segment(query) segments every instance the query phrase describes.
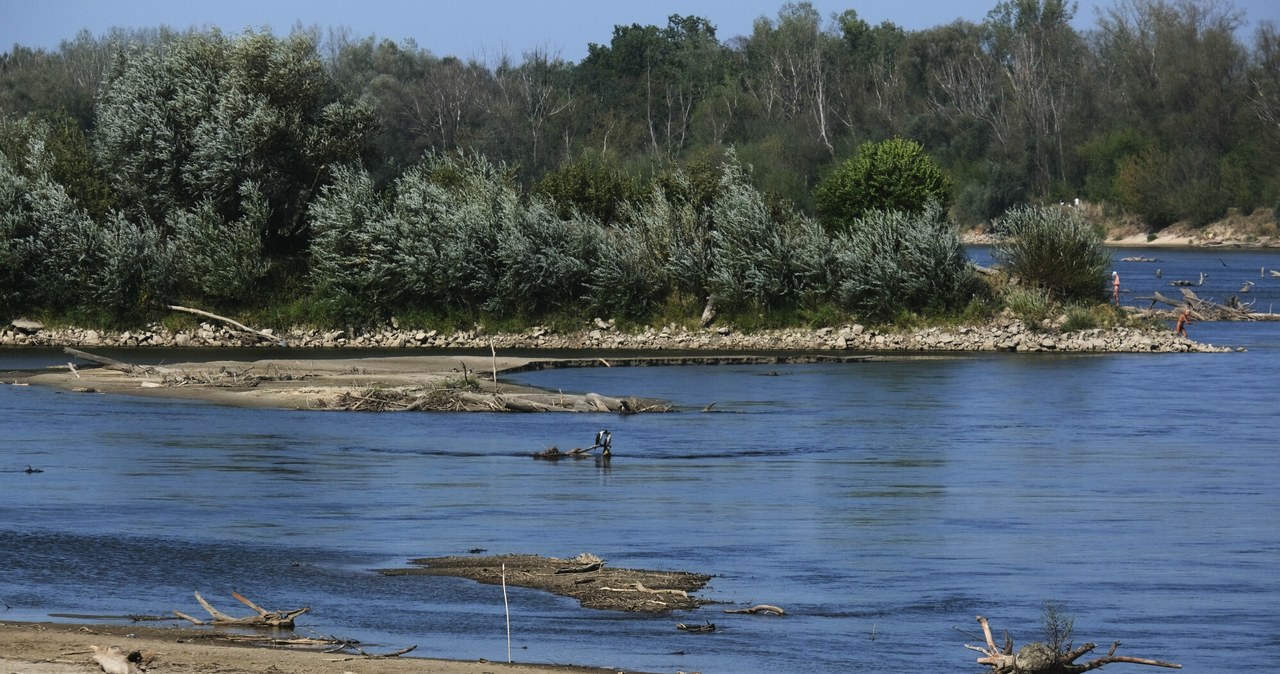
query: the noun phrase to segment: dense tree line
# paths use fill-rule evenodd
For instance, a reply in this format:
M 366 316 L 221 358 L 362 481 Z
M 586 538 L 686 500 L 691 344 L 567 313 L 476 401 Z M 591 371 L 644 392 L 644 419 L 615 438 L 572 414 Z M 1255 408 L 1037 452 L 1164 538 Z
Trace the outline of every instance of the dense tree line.
M 957 262 L 952 222 L 990 222 L 1019 204 L 1086 198 L 1137 214 L 1156 228 L 1180 220 L 1204 223 L 1232 208 L 1275 207 L 1280 199 L 1280 33 L 1264 22 L 1247 45 L 1236 35 L 1243 18 L 1228 5 L 1210 0 L 1119 0 L 1089 31 L 1072 28 L 1074 6 L 1060 0 L 1005 0 L 980 23 L 961 21 L 913 33 L 887 22 L 873 27 L 851 10 L 825 18 L 807 3 L 785 4 L 775 17 L 760 17 L 750 34 L 723 40 L 705 18 L 673 15 L 665 26 L 621 25 L 577 64 L 541 49 L 488 63 L 439 55 L 412 43 L 303 31 L 286 36 L 158 29 L 75 36 L 53 52 L 16 46 L 0 57 L 0 311 L 101 309 L 125 317 L 163 296 L 257 306 L 307 297 L 332 320 L 366 320 L 418 308 L 461 315 L 534 316 L 573 309 L 643 317 L 716 300 L 755 314 L 835 308 L 887 319 L 902 311 L 958 311 L 980 294 Z M 897 184 L 878 184 L 879 169 L 903 160 Z

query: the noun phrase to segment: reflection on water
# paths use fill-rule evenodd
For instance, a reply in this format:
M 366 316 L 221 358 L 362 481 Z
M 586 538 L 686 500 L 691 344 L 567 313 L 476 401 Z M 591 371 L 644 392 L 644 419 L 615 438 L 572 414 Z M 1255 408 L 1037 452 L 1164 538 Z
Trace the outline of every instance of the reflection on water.
M 65 393 L 34 387 L 0 386 L 0 598 L 5 619 L 47 619 L 49 614 L 114 615 L 196 611 L 192 590 L 228 606 L 232 589 L 273 608 L 314 607 L 303 628 L 397 648 L 416 643 L 424 656 L 501 659 L 506 648 L 501 589 L 451 578 L 381 576 L 373 572 L 423 555 L 464 554 L 471 548 L 568 556 L 589 550 L 617 565 L 714 573 L 707 597 L 736 605 L 771 602 L 788 608 L 786 619 L 723 615 L 719 604 L 671 617 L 589 612 L 568 600 L 518 588 L 509 590 L 517 659 L 668 671 L 978 671 L 962 644 L 980 613 L 1021 643 L 1036 638 L 1043 601 L 1063 601 L 1074 616 L 1077 641 L 1121 639 L 1126 653 L 1179 661 L 1190 671 L 1266 671 L 1279 656 L 1280 497 L 1274 385 L 1280 372 L 1280 324 L 1199 324 L 1202 340 L 1250 347 L 1248 353 L 1149 355 L 990 355 L 944 360 L 784 367 L 769 378 L 753 367 L 602 369 L 529 373 L 519 381 L 555 389 L 668 398 L 686 411 L 662 415 L 357 414 L 230 409 L 192 403 Z M 585 445 L 602 425 L 613 431 L 615 457 L 606 468 L 591 461 L 534 462 L 528 455 L 547 446 Z M 697 638 L 676 631 L 673 624 L 705 619 L 722 629 Z M 0 370 L 30 355 L 0 352 Z

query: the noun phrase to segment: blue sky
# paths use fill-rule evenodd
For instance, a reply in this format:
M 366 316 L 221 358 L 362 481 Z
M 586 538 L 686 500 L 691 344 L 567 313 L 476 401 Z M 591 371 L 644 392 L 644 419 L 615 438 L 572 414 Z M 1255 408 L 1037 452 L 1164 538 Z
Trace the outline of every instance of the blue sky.
M 712 21 L 721 40 L 749 33 L 754 19 L 760 16 L 776 17 L 783 0 L 527 0 L 523 1 L 473 0 L 429 1 L 387 0 L 0 0 L 0 52 L 8 52 L 15 43 L 31 47 L 55 48 L 84 28 L 99 36 L 112 27 L 139 28 L 167 25 L 177 28 L 218 26 L 232 35 L 248 28 L 270 27 L 276 34 L 287 34 L 294 25 L 347 28 L 354 37 L 376 36 L 399 41 L 409 37 L 438 56 L 453 55 L 490 61 L 505 53 L 517 60 L 529 49 L 545 49 L 573 62 L 584 57 L 589 42 L 608 44 L 615 24 L 641 23 L 663 26 L 671 13 L 702 16 Z M 871 24 L 888 20 L 912 31 L 950 22 L 958 17 L 979 22 L 999 0 L 962 0 L 922 3 L 899 0 L 813 0 L 812 4 L 825 16 L 852 8 Z M 1235 7 L 1245 11 L 1250 27 L 1243 33 L 1246 38 L 1260 19 L 1280 22 L 1280 4 L 1272 0 L 1236 0 Z M 1112 8 L 1118 0 L 1080 0 L 1075 25 L 1081 29 L 1095 25 L 1100 9 Z

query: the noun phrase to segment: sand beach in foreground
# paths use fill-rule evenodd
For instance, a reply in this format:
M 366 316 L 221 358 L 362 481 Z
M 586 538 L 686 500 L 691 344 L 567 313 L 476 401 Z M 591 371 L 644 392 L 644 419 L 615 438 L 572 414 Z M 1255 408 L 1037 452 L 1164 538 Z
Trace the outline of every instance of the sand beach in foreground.
M 94 660 L 90 644 L 105 647 L 116 645 L 127 651 L 155 650 L 158 654 L 147 671 L 156 674 L 261 674 L 432 674 L 597 674 L 630 671 L 611 668 L 598 668 L 545 664 L 513 664 L 485 661 L 456 661 L 415 657 L 411 654 L 392 658 L 371 658 L 345 654 L 243 646 L 219 642 L 211 631 L 192 628 L 160 628 L 135 625 L 81 625 L 77 624 L 0 622 L 0 672 L 7 674 L 89 674 L 103 671 Z

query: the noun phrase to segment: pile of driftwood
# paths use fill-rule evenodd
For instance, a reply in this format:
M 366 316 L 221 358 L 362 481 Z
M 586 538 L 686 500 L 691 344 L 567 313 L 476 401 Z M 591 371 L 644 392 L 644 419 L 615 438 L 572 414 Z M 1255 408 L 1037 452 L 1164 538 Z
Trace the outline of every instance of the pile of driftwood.
M 1168 297 L 1156 291 L 1152 297 L 1138 298 L 1152 302 L 1148 309 L 1154 309 L 1157 304 L 1167 305 L 1177 311 L 1189 309 L 1194 320 L 1223 321 L 1250 321 L 1275 319 L 1280 317 L 1273 314 L 1254 312 L 1252 303 L 1241 303 L 1237 297 L 1233 296 L 1223 305 L 1199 297 L 1189 288 L 1180 288 L 1182 299 Z
M 254 615 L 237 618 L 217 610 L 196 591 L 194 595 L 197 601 L 211 616 L 211 621 L 204 621 L 175 610 L 174 614 L 197 625 L 204 625 L 248 627 L 292 628 L 297 617 L 309 611 L 309 606 L 289 611 L 267 611 L 236 592 L 231 593 L 233 597 L 254 611 Z
M 199 370 L 189 372 L 185 370 L 175 371 L 167 371 L 163 373 L 162 383 L 167 386 L 253 387 L 267 381 L 301 381 L 317 376 L 312 373 L 301 373 L 281 371 L 277 368 L 272 367 L 272 372 L 256 372 L 253 366 L 238 370 L 227 366 L 222 366 L 217 371 Z
M 985 646 L 964 645 L 969 649 L 984 654 L 976 662 L 990 668 L 991 674 L 1077 674 L 1100 668 L 1107 664 L 1126 663 L 1178 669 L 1182 666 L 1174 663 L 1149 659 L 1114 655 L 1121 642 L 1114 642 L 1106 656 L 1081 663 L 1075 662 L 1096 648 L 1096 643 L 1087 643 L 1075 648 L 1068 646 L 1060 651 L 1042 642 L 1027 643 L 1015 653 L 1012 640 L 1006 632 L 1003 647 L 998 647 L 995 643 L 986 617 L 978 616 L 985 640 Z
M 316 408 L 347 411 L 446 411 L 517 412 L 613 412 L 625 414 L 670 410 L 670 405 L 661 402 L 614 398 L 592 393 L 582 395 L 534 392 L 487 392 L 468 387 L 443 386 L 430 388 L 406 388 L 374 387 L 344 392 L 332 401 L 322 401 Z

